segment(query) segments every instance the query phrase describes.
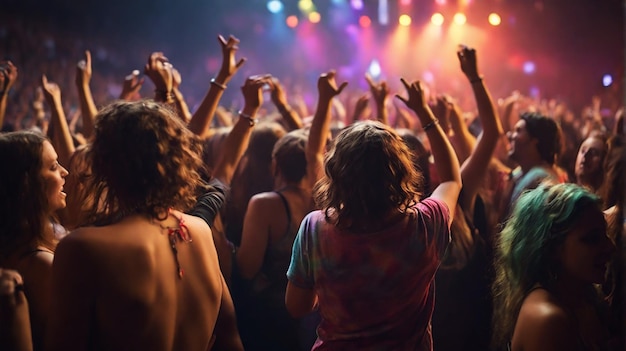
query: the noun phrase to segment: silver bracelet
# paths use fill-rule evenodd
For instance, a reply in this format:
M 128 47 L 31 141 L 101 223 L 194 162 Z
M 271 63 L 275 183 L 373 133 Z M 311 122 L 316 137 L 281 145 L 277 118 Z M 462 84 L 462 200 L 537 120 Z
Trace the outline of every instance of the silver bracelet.
M 239 111 L 238 113 L 239 117 L 248 120 L 250 126 L 253 126 L 257 124 L 258 123 L 258 119 L 254 118 L 251 116 L 242 112 L 243 111 Z

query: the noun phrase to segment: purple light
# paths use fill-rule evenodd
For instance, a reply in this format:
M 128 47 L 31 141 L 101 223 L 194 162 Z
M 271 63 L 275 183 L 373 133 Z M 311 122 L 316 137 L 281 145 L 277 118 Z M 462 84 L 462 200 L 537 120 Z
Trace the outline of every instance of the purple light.
M 523 71 L 524 73 L 529 75 L 535 72 L 536 67 L 534 62 L 530 61 L 528 61 L 523 64 Z
M 609 87 L 613 82 L 613 77 L 609 74 L 605 74 L 602 79 L 603 86 L 605 87 Z
M 362 10 L 364 6 L 362 0 L 351 0 L 350 2 L 353 9 L 358 10 Z

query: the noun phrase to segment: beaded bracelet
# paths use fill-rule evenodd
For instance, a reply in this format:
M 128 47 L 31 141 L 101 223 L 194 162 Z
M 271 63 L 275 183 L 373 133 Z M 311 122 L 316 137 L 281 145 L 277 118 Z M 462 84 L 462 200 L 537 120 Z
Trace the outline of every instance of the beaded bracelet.
M 210 83 L 215 86 L 221 89 L 222 90 L 226 90 L 227 86 L 225 84 L 217 82 L 215 78 L 214 78 L 212 79 L 211 79 Z
M 434 118 L 434 119 L 424 126 L 423 127 L 423 131 L 425 132 L 429 129 L 436 125 L 437 124 L 439 124 L 439 120 L 436 118 Z
M 258 119 L 256 119 L 249 115 L 244 113 L 241 111 L 239 111 L 238 115 L 240 116 L 238 117 L 248 120 L 250 126 L 253 126 L 257 124 L 258 123 Z
M 161 101 L 166 103 L 170 103 L 174 100 L 175 96 L 174 95 L 171 91 L 160 90 L 156 89 L 158 90 L 155 90 L 155 100 Z
M 481 75 L 476 78 L 472 80 L 470 80 L 470 83 L 473 84 L 480 82 L 482 82 L 483 78 L 483 76 Z

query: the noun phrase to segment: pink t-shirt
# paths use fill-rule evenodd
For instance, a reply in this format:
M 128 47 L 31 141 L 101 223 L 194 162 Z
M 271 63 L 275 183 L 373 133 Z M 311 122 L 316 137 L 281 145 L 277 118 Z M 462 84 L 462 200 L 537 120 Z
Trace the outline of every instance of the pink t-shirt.
M 438 200 L 427 198 L 408 211 L 405 219 L 382 231 L 371 233 L 356 233 L 339 230 L 333 225 L 326 222 L 323 212 L 319 211 L 312 212 L 303 220 L 293 247 L 291 263 L 287 275 L 290 282 L 300 288 L 314 289 L 319 299 L 319 306 L 322 320 L 318 328 L 318 338 L 313 350 L 432 350 L 430 323 L 434 304 L 434 276 L 450 241 L 449 222 L 449 211 L 446 205 Z

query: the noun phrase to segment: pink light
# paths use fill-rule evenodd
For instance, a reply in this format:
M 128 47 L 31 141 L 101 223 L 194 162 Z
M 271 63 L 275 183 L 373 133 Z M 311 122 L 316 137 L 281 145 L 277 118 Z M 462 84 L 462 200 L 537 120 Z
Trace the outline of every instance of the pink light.
M 448 0 L 435 0 L 435 2 L 436 4 L 441 6 L 446 5 L 447 1 Z
M 410 6 L 412 1 L 413 0 L 401 0 L 400 3 L 403 6 Z

